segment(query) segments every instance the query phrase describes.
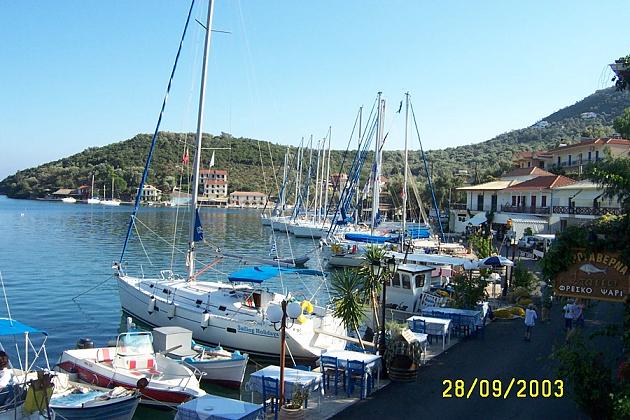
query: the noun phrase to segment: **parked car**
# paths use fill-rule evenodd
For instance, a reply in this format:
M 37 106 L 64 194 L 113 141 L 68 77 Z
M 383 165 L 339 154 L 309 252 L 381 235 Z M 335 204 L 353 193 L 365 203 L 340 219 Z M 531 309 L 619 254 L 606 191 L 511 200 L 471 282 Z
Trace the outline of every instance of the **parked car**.
M 523 236 L 518 242 L 518 248 L 522 250 L 532 250 L 535 246 L 537 241 L 535 237 L 533 236 Z

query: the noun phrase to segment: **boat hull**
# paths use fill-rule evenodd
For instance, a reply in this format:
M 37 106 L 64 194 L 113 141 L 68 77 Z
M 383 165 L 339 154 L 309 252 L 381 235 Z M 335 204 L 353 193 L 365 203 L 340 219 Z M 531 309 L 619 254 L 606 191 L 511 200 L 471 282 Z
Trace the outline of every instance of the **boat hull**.
M 201 380 L 205 382 L 213 383 L 219 385 L 230 388 L 239 389 L 242 383 L 249 358 L 245 356 L 240 358 L 221 360 L 208 360 L 196 361 L 185 360 L 184 363 L 189 367 L 197 369 L 202 373 Z
M 132 395 L 130 396 L 96 402 L 92 404 L 73 407 L 65 407 L 57 406 L 51 403 L 51 407 L 58 417 L 67 420 L 131 420 L 140 401 L 140 395 Z

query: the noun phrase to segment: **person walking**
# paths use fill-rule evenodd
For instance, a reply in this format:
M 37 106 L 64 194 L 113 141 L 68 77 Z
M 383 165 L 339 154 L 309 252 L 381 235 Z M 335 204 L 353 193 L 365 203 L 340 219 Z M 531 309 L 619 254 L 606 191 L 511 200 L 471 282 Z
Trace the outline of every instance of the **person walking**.
M 573 327 L 573 319 L 575 311 L 575 307 L 573 299 L 569 299 L 567 303 L 563 307 L 565 323 L 565 330 L 567 333 L 571 331 Z
M 531 340 L 531 332 L 534 326 L 535 326 L 535 322 L 537 318 L 537 313 L 533 304 L 529 304 L 525 312 L 525 323 L 526 329 L 524 338 L 526 342 Z
M 577 301 L 574 305 L 573 312 L 574 310 L 573 316 L 573 320 L 576 328 L 577 327 L 584 327 L 584 305 L 581 301 Z

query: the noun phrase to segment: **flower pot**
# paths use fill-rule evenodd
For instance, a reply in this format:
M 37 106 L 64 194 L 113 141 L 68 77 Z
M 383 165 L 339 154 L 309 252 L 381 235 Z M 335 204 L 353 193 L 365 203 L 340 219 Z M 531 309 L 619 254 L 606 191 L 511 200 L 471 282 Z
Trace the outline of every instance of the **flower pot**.
M 303 420 L 305 417 L 305 411 L 302 407 L 294 409 L 292 408 L 288 408 L 285 406 L 281 406 L 279 413 L 279 419 L 283 419 L 292 420 L 296 419 L 299 420 Z
M 402 368 L 390 367 L 388 372 L 390 380 L 394 382 L 415 382 L 417 378 L 418 372 L 417 367 L 411 368 Z

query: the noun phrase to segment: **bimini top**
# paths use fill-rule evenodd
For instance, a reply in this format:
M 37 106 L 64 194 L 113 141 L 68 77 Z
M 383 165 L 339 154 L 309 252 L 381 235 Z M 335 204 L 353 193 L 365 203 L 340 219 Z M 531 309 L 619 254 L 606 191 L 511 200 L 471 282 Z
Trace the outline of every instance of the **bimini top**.
M 325 274 L 321 271 L 309 269 L 290 268 L 269 266 L 255 266 L 253 267 L 248 267 L 229 274 L 228 280 L 234 282 L 246 282 L 261 283 L 266 280 L 274 277 L 282 273 L 290 274 L 294 273 L 306 275 L 321 276 Z
M 0 318 L 0 336 L 21 335 L 27 333 L 39 333 L 47 335 L 47 333 L 24 324 L 16 320 L 12 320 L 7 318 Z
M 358 233 L 345 233 L 345 239 L 358 242 L 377 244 L 381 244 L 387 242 L 398 242 L 400 239 L 398 235 L 394 236 L 385 236 L 373 235 Z

